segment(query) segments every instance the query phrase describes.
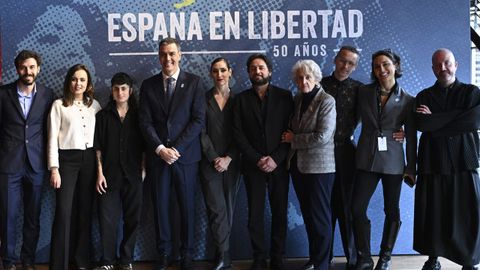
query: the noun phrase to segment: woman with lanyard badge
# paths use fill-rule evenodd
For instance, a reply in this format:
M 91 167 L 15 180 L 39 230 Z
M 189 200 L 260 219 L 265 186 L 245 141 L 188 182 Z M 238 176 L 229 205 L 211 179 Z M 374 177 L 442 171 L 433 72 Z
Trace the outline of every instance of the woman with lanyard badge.
M 413 186 L 415 179 L 416 151 L 416 133 L 413 121 L 413 114 L 414 98 L 407 93 L 399 84 L 397 80 L 402 74 L 400 57 L 389 49 L 376 51 L 372 56 L 372 71 L 371 76 L 374 83 L 360 87 L 358 95 L 358 114 L 362 123 L 362 127 L 356 154 L 357 174 L 352 201 L 352 211 L 354 227 L 354 235 L 358 258 L 355 270 L 368 270 L 373 269 L 373 262 L 370 251 L 370 221 L 367 216 L 367 207 L 380 179 L 382 180 L 385 217 L 380 255 L 375 270 L 381 270 L 390 269 L 392 251 L 401 224 L 399 202 L 403 177 Z M 407 164 L 405 164 L 405 157 L 402 139 L 392 135 L 405 126 L 406 150 Z

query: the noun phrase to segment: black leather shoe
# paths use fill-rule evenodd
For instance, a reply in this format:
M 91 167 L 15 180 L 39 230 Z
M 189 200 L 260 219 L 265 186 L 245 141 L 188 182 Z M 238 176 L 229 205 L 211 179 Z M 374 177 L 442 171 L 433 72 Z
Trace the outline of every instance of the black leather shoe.
M 373 260 L 370 258 L 366 258 L 358 260 L 357 259 L 357 264 L 356 264 L 354 269 L 357 270 L 373 270 L 374 264 Z
M 193 267 L 192 259 L 190 257 L 186 257 L 182 259 L 180 267 L 181 270 L 191 270 L 195 269 Z
M 119 270 L 133 270 L 133 267 L 132 263 L 128 263 L 126 264 L 121 264 L 118 266 Z
M 312 261 L 308 261 L 307 263 L 297 270 L 314 270 L 315 268 L 315 267 Z
M 156 264 L 155 266 L 155 270 L 167 270 L 167 269 L 169 265 L 169 259 L 168 255 L 161 255 L 159 260 Z
M 210 269 L 213 270 L 227 270 L 231 269 L 231 261 L 227 253 L 226 253 L 219 255 L 215 261 L 214 266 Z
M 283 259 L 278 259 L 280 260 L 274 260 L 270 262 L 270 269 L 273 270 L 287 270 L 284 263 Z
M 254 259 L 254 260 L 250 268 L 250 270 L 266 270 L 267 268 L 267 261 L 264 259 Z
M 441 269 L 441 265 L 437 258 L 433 258 L 435 259 L 429 258 L 424 264 L 422 268 L 422 270 L 439 270 Z

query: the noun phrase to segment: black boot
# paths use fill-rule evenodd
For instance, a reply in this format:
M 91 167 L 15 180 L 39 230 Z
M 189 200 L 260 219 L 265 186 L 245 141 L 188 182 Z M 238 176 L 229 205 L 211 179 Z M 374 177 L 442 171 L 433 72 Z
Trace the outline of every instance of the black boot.
M 375 270 L 390 270 L 392 251 L 394 247 L 397 236 L 401 225 L 401 221 L 393 221 L 385 220 L 384 228 L 383 233 L 381 245 L 381 250 L 379 255 L 379 259 L 375 268 Z
M 428 260 L 425 262 L 422 268 L 422 270 L 439 270 L 441 269 L 441 265 L 439 261 L 438 262 L 438 257 L 433 256 L 429 256 Z
M 357 262 L 354 269 L 357 270 L 373 270 L 373 265 L 374 265 L 373 261 L 371 257 L 370 248 L 370 234 L 371 228 L 370 221 L 364 222 L 354 221 L 353 227 L 354 233 L 354 239 L 357 250 Z
M 224 270 L 231 269 L 231 262 L 230 257 L 228 252 L 222 252 L 217 256 L 214 266 L 210 269 L 213 270 Z

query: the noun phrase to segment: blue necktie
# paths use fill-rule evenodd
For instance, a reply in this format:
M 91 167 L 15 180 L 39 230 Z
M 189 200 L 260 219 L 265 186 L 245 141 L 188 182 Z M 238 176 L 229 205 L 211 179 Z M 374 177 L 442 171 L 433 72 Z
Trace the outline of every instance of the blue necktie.
M 167 85 L 166 86 L 166 102 L 168 106 L 170 102 L 173 94 L 174 86 L 174 81 L 175 79 L 171 77 L 168 77 L 166 80 Z

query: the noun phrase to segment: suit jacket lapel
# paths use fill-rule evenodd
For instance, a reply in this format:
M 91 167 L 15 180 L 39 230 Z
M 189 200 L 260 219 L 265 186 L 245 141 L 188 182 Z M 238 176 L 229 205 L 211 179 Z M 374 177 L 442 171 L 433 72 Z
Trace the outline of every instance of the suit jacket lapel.
M 391 114 L 390 112 L 396 108 L 400 100 L 400 98 L 401 92 L 400 87 L 397 86 L 395 90 L 394 88 L 393 91 L 385 104 L 385 105 L 382 112 L 382 119 L 380 120 L 383 120 Z
M 26 119 L 28 120 L 35 116 L 39 114 L 35 111 L 37 111 L 40 105 L 37 105 L 44 102 L 44 88 L 43 88 L 37 84 L 36 87 L 36 93 L 33 97 L 33 98 L 29 112 Z
M 26 119 L 25 118 L 23 114 L 23 111 L 21 107 L 18 99 L 17 88 L 17 84 L 14 84 L 14 87 L 10 88 L 8 92 L 10 98 L 18 112 L 22 119 Z
M 376 126 L 378 125 L 379 113 L 378 109 L 378 105 L 377 88 L 375 88 L 377 87 L 373 88 L 373 91 L 369 91 L 369 95 L 370 95 L 368 98 L 369 106 L 366 106 L 368 107 L 364 109 L 369 109 L 371 110 L 371 114 L 373 118 L 374 122 Z
M 188 86 L 186 82 L 185 73 L 182 71 L 180 71 L 178 78 L 175 84 L 175 89 L 169 105 L 169 112 L 173 112 L 176 109 L 180 107 L 180 104 L 184 98 L 188 88 Z
M 295 132 L 300 130 L 300 112 L 302 99 L 300 93 L 298 93 L 294 99 L 294 113 L 292 117 L 292 125 L 291 127 L 294 132 L 295 130 Z
M 259 126 L 263 126 L 263 123 L 261 110 L 259 104 L 259 99 L 255 89 L 253 88 L 247 91 L 251 91 L 249 97 L 249 103 L 254 105 L 250 107 L 253 109 L 253 113 L 255 117 L 255 118 L 258 122 Z
M 154 85 L 158 85 L 158 89 L 153 89 L 156 97 L 155 100 L 159 101 L 159 106 L 163 111 L 166 115 L 168 112 L 168 108 L 166 107 L 165 100 L 165 90 L 163 80 L 163 76 L 161 72 L 158 76 L 158 83 Z

